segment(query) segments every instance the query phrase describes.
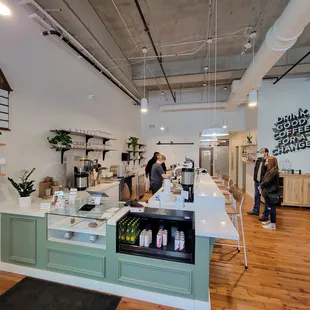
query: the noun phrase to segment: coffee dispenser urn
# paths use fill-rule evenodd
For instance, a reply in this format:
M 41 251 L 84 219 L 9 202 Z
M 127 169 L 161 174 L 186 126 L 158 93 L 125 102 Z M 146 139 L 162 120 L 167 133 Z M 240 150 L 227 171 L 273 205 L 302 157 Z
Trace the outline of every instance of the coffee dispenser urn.
M 188 192 L 188 196 L 186 197 L 185 198 L 185 202 L 193 202 L 194 200 L 194 179 L 195 173 L 194 168 L 182 168 L 182 182 L 181 184 L 183 188 L 183 191 Z

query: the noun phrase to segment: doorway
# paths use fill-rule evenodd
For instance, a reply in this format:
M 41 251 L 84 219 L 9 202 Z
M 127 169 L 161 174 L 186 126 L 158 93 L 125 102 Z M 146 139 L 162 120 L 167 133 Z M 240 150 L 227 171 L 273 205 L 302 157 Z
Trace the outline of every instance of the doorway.
M 209 147 L 211 148 L 200 148 L 199 151 L 199 160 L 200 168 L 205 169 L 206 169 L 208 173 L 212 176 L 213 176 L 213 165 L 214 155 L 213 148 Z

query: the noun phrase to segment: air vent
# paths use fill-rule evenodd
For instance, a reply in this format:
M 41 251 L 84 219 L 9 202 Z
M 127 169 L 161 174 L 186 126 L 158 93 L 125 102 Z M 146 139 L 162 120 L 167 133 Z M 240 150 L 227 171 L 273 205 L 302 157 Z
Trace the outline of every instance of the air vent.
M 149 129 L 155 129 L 156 128 L 155 124 L 149 124 Z

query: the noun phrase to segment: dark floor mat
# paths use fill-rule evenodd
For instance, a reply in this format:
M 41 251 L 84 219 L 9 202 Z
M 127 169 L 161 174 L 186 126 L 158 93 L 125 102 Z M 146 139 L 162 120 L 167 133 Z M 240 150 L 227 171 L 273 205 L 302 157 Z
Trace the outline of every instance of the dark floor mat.
M 101 293 L 56 283 L 27 277 L 18 283 L 9 290 L 0 296 L 0 310 L 64 310 L 100 310 L 116 310 L 121 299 L 121 297 Z

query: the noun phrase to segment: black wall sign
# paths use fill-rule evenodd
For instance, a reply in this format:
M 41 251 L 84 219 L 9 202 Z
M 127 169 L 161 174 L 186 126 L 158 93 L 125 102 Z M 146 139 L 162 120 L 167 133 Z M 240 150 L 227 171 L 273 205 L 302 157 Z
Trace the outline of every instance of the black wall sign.
M 275 156 L 283 154 L 286 154 L 290 152 L 294 152 L 306 149 L 310 149 L 310 140 L 307 139 L 310 138 L 310 125 L 309 121 L 310 115 L 307 109 L 304 110 L 300 108 L 297 114 L 293 113 L 278 118 L 273 129 L 274 134 L 274 138 L 278 144 L 272 152 Z

